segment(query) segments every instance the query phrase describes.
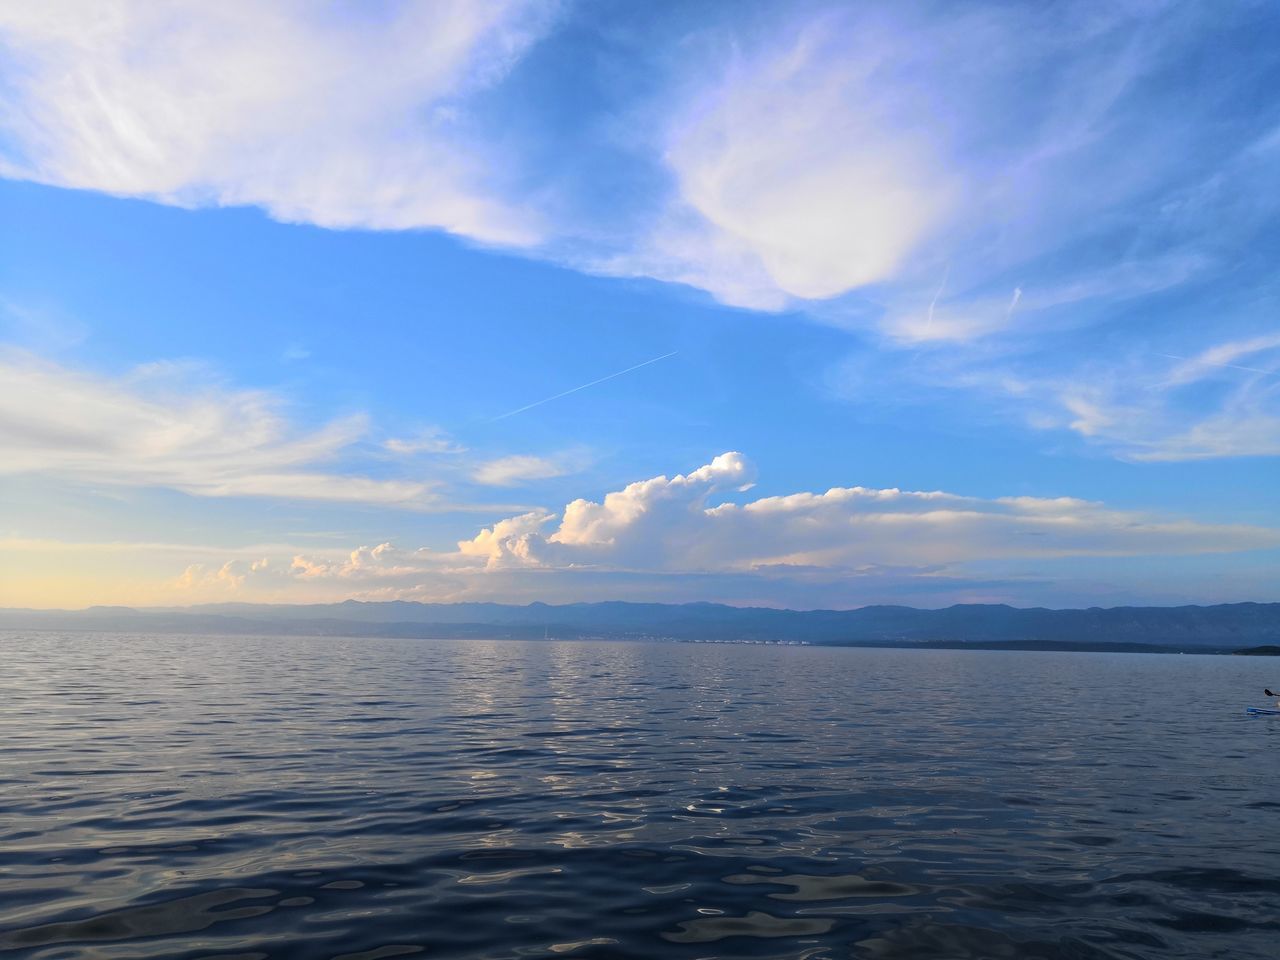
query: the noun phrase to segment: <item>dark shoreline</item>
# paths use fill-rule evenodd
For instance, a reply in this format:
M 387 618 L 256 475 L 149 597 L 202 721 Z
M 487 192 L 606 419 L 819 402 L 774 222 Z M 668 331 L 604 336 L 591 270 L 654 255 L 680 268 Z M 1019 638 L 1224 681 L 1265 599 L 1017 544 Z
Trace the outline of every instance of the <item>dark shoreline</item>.
M 1220 656 L 1280 656 L 1280 647 L 1233 648 L 1228 646 L 1147 644 L 1122 642 L 1004 641 L 851 640 L 817 642 L 780 639 L 696 639 L 648 634 L 590 634 L 570 631 L 543 636 L 516 630 L 496 630 L 484 625 L 474 631 L 452 629 L 430 630 L 414 623 L 412 630 L 384 631 L 273 629 L 271 624 L 260 624 L 261 629 L 242 630 L 138 628 L 99 629 L 81 626 L 69 627 L 40 626 L 21 628 L 0 627 L 12 633 L 51 634 L 80 634 L 91 633 L 146 637 L 168 634 L 174 639 L 223 638 L 227 637 L 367 640 L 386 639 L 420 640 L 424 642 L 449 641 L 654 643 L 714 646 L 759 646 L 890 650 L 1089 653 L 1109 653 Z
M 1280 603 L 1245 603 L 1204 606 L 1055 609 L 976 604 L 927 609 L 896 606 L 872 606 L 843 610 L 795 610 L 702 603 L 676 604 L 617 602 L 518 605 L 491 603 L 432 604 L 400 601 L 369 603 L 350 601 L 335 604 L 305 605 L 224 604 L 182 608 L 95 607 L 77 611 L 0 609 L 0 629 L 192 635 L 328 636 L 477 639 L 621 639 L 888 647 L 926 649 L 969 649 L 1086 652 L 1264 654 L 1280 642 Z

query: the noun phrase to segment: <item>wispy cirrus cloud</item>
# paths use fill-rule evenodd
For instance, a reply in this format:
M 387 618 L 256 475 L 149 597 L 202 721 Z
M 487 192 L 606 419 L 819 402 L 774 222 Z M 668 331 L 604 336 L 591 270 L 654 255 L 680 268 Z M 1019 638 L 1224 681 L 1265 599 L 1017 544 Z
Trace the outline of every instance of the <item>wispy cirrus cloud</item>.
M 335 228 L 436 229 L 595 272 L 691 284 L 727 304 L 798 314 L 854 330 L 886 372 L 909 350 L 943 387 L 1007 406 L 1009 384 L 1042 398 L 1030 416 L 1128 456 L 1225 456 L 1271 450 L 1271 395 L 1264 383 L 1212 398 L 1194 416 L 1205 428 L 1176 437 L 1160 411 L 1188 409 L 1165 388 L 1143 396 L 1111 382 L 1131 361 L 1097 364 L 1073 332 L 1106 330 L 1110 355 L 1125 359 L 1154 340 L 1123 335 L 1172 293 L 1212 287 L 1204 306 L 1265 301 L 1242 268 L 1264 255 L 1280 197 L 1274 177 L 1280 146 L 1271 21 L 1258 4 L 1218 8 L 1178 1 L 1109 5 L 783 5 L 743 18 L 736 4 L 706 4 L 677 27 L 624 21 L 632 62 L 609 61 L 591 99 L 566 95 L 567 124 L 556 99 L 602 61 L 597 21 L 558 47 L 554 67 L 527 55 L 578 11 L 543 0 L 414 4 L 367 8 L 237 2 L 156 4 L 54 0 L 1 10 L 0 175 L 188 206 L 254 204 L 278 219 Z M 387 440 L 395 454 L 432 453 L 433 439 Z M 1258 336 L 1256 317 L 1220 334 L 1233 342 Z M 1231 59 L 1230 72 L 1186 68 Z M 546 98 L 527 99 L 529 69 Z M 1131 436 L 1104 442 L 1126 418 Z M 500 414 L 510 418 L 555 396 Z M 934 365 L 929 350 L 952 354 Z
M 1033 377 L 1023 373 L 998 373 L 981 367 L 940 373 L 939 380 L 951 375 L 960 388 L 1017 401 L 1016 409 L 1029 425 L 1042 430 L 1067 430 L 1122 459 L 1138 462 L 1166 462 L 1280 455 L 1280 336 L 1268 334 L 1212 344 L 1190 355 L 1175 355 L 1151 349 L 1111 358 L 1098 358 L 1048 376 Z
M 917 94 L 894 85 L 892 73 L 910 64 L 892 62 L 894 54 L 908 54 L 907 41 L 879 28 L 864 36 L 848 15 L 831 12 L 782 29 L 783 39 L 722 46 L 687 88 L 691 101 L 675 111 L 658 147 L 675 184 L 672 200 L 636 251 L 619 255 L 606 269 L 649 274 L 705 288 L 729 303 L 766 309 L 779 309 L 796 300 L 829 298 L 894 275 L 908 255 L 944 220 L 955 204 L 959 182 L 944 166 L 944 153 L 926 118 L 930 108 Z
M 515 486 L 528 481 L 561 477 L 576 472 L 580 468 L 581 456 L 565 454 L 551 457 L 531 455 L 512 455 L 483 462 L 477 465 L 471 477 L 478 483 L 490 486 Z
M 1015 348 L 1033 347 L 1046 339 L 1098 321 L 1095 306 L 1118 307 L 1173 288 L 1200 275 L 1212 265 L 1204 254 L 1180 250 L 1080 270 L 1066 278 L 1019 286 L 942 296 L 946 291 L 941 288 L 925 303 L 905 297 L 878 317 L 873 327 L 893 348 L 936 345 L 948 350 L 998 333 Z
M 634 117 L 625 136 L 592 113 L 573 149 L 602 162 L 547 169 L 547 145 L 562 142 L 555 121 L 534 114 L 517 139 L 487 110 L 492 103 L 525 102 L 507 79 L 532 48 L 574 14 L 551 0 L 454 1 L 368 9 L 245 2 L 156 4 L 53 0 L 0 13 L 7 99 L 0 117 L 0 174 L 186 205 L 256 204 L 284 221 L 380 229 L 434 228 L 602 272 L 650 276 L 699 286 L 728 303 L 773 310 L 865 291 L 911 331 L 911 305 L 926 302 L 944 263 L 952 272 L 944 312 L 967 315 L 1025 283 L 1066 289 L 1063 270 L 1084 276 L 1120 259 L 1140 264 L 1184 244 L 1221 249 L 1220 234 L 1246 232 L 1264 217 L 1255 202 L 1205 233 L 1206 209 L 1252 184 L 1265 188 L 1266 116 L 1241 119 L 1226 108 L 1265 72 L 1250 63 L 1181 97 L 1179 64 L 1216 40 L 1204 27 L 1241 28 L 1252 11 L 1212 12 L 1190 3 L 1033 7 L 981 3 L 942 13 L 932 5 L 779 7 L 755 18 L 737 18 L 735 4 L 709 5 L 676 36 L 629 27 L 637 60 L 613 69 L 650 74 L 640 98 L 625 84 L 602 85 L 601 115 Z M 594 200 L 617 176 L 623 158 L 642 214 L 626 215 Z M 979 336 L 1000 326 L 990 321 L 938 324 L 942 336 Z M 561 49 L 585 70 L 596 56 L 589 47 Z M 577 83 L 571 70 L 543 81 Z M 673 41 L 691 55 L 670 58 Z
M 432 483 L 417 480 L 383 479 L 324 469 L 367 434 L 366 419 L 359 415 L 338 419 L 312 430 L 299 430 L 286 416 L 282 399 L 266 391 L 227 388 L 199 369 L 171 364 L 151 364 L 120 378 L 107 378 L 73 370 L 12 350 L 0 355 L 0 474 L 41 474 L 72 481 L 129 486 L 163 487 L 205 497 L 259 497 L 373 504 L 414 508 L 426 507 L 436 498 Z
M 466 452 L 466 448 L 454 440 L 441 428 L 431 428 L 420 431 L 415 435 L 406 437 L 393 437 L 383 441 L 383 447 L 393 454 L 409 456 L 421 454 L 435 455 L 440 454 L 460 454 Z
M 1178 387 L 1218 374 L 1220 370 L 1237 371 L 1272 377 L 1280 376 L 1280 332 L 1270 332 L 1262 335 L 1246 339 L 1229 341 L 1212 346 L 1192 357 L 1186 357 L 1164 354 L 1164 358 L 1181 361 L 1168 375 L 1164 382 L 1167 387 Z M 1269 367 L 1262 367 L 1255 364 L 1247 365 L 1241 361 L 1255 359 L 1264 364 L 1269 358 L 1273 364 Z
M 1012 290 L 1023 283 L 1056 291 L 1037 296 L 1046 304 L 1172 285 L 1211 265 L 1225 235 L 1245 236 L 1263 221 L 1241 204 L 1240 216 L 1223 221 L 1201 205 L 1208 195 L 1270 191 L 1254 155 L 1268 128 L 1259 115 L 1224 115 L 1233 84 L 1262 83 L 1261 70 L 1243 72 L 1191 99 L 1175 96 L 1178 65 L 1205 43 L 1203 9 L 1169 3 L 1091 9 L 1069 5 L 1046 8 L 974 5 L 939 16 L 929 5 L 812 9 L 770 22 L 768 31 L 704 34 L 658 146 L 675 188 L 646 238 L 608 263 L 608 270 L 654 275 L 702 287 L 731 303 L 773 310 L 862 290 L 886 308 L 888 332 L 918 339 L 922 332 L 909 315 L 913 302 L 922 313 L 945 266 L 952 277 L 940 307 L 957 322 L 936 324 L 935 337 L 964 340 L 1001 329 Z M 1197 133 L 1212 122 L 1222 139 L 1207 145 Z
M 469 128 L 458 104 L 493 83 L 550 27 L 556 5 L 532 0 L 400 4 L 365 10 L 293 2 L 151 3 L 51 1 L 6 6 L 0 15 L 6 101 L 0 112 L 0 173 L 6 176 L 184 205 L 258 205 L 278 219 L 336 227 L 395 229 L 433 227 L 488 243 L 524 245 L 537 241 L 542 229 L 526 208 L 502 199 L 501 166 Z
M 1029 360 L 1009 351 L 988 355 L 980 351 L 918 354 L 895 364 L 880 362 L 879 390 L 891 381 L 902 395 L 920 394 L 923 403 L 964 396 L 980 415 L 1014 420 L 1037 431 L 1073 434 L 1094 448 L 1133 462 L 1165 462 L 1280 455 L 1280 337 L 1272 333 L 1210 343 L 1177 355 L 1152 345 L 1127 347 L 1113 355 L 1056 358 L 1046 370 L 1042 357 Z M 836 375 L 836 388 L 852 399 L 866 374 L 860 365 L 852 364 Z
M 986 350 L 974 348 L 923 348 L 916 352 L 853 355 L 831 369 L 831 391 L 847 402 L 885 407 L 949 405 L 973 421 L 1027 428 L 1037 434 L 1059 438 L 1072 436 L 1096 451 L 1133 462 L 1167 462 L 1280 455 L 1280 345 L 1274 333 L 1205 342 L 1204 336 L 1181 332 L 1178 347 L 1168 346 L 1169 335 L 1139 339 L 1133 345 L 1113 335 L 1106 350 L 1074 352 L 1071 340 L 1061 341 L 1061 352 L 1006 344 Z

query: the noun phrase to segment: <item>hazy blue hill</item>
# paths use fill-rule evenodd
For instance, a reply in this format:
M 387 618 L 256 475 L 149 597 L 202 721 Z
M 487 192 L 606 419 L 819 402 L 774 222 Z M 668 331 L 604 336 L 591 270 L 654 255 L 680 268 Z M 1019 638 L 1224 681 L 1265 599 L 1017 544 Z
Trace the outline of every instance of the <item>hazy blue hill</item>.
M 215 604 L 189 608 L 135 609 L 124 607 L 95 607 L 79 611 L 0 610 L 0 627 L 15 629 L 51 629 L 191 633 L 259 633 L 425 637 L 616 637 L 656 636 L 685 640 L 759 640 L 838 644 L 862 643 L 1011 644 L 1036 647 L 1145 645 L 1166 648 L 1234 648 L 1280 642 L 1280 603 L 1243 603 L 1209 606 L 1091 608 L 1077 609 L 1016 608 L 1005 605 L 957 605 L 932 611 L 899 606 L 872 606 L 849 610 L 793 610 L 728 606 L 709 603 L 671 604 L 619 602 L 511 605 L 492 603 L 429 604 L 401 601 L 374 603 L 348 601 L 336 604 L 298 605 Z

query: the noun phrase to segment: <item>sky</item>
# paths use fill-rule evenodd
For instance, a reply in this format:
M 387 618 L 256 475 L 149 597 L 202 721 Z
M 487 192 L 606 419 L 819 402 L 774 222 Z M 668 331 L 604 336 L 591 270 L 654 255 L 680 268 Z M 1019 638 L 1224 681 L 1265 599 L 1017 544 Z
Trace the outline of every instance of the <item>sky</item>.
M 0 4 L 0 606 L 173 606 L 219 602 L 703 600 L 800 608 L 993 602 L 1052 607 L 1280 600 L 1280 64 L 1280 9 L 1270 2 L 969 3 L 545 2 L 538 0 L 390 2 L 51 0 Z

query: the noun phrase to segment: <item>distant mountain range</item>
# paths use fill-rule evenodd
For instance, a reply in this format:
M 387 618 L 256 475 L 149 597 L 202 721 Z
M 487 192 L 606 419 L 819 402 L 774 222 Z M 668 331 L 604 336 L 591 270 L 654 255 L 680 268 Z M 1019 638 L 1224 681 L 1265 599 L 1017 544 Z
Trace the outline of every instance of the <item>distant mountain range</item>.
M 1219 650 L 1280 643 L 1280 603 L 1242 603 L 1207 606 L 1066 609 L 1016 608 L 1005 605 L 956 605 L 941 610 L 879 605 L 847 610 L 795 610 L 729 606 L 711 603 L 671 604 L 615 602 L 511 605 L 492 603 L 431 604 L 404 602 L 346 602 L 320 605 L 219 604 L 180 608 L 94 607 L 77 611 L 0 609 L 0 629 L 199 634 L 349 636 L 432 638 L 614 639 L 657 638 L 686 641 L 738 641 L 799 642 L 830 645 L 986 646 L 1065 649 Z

